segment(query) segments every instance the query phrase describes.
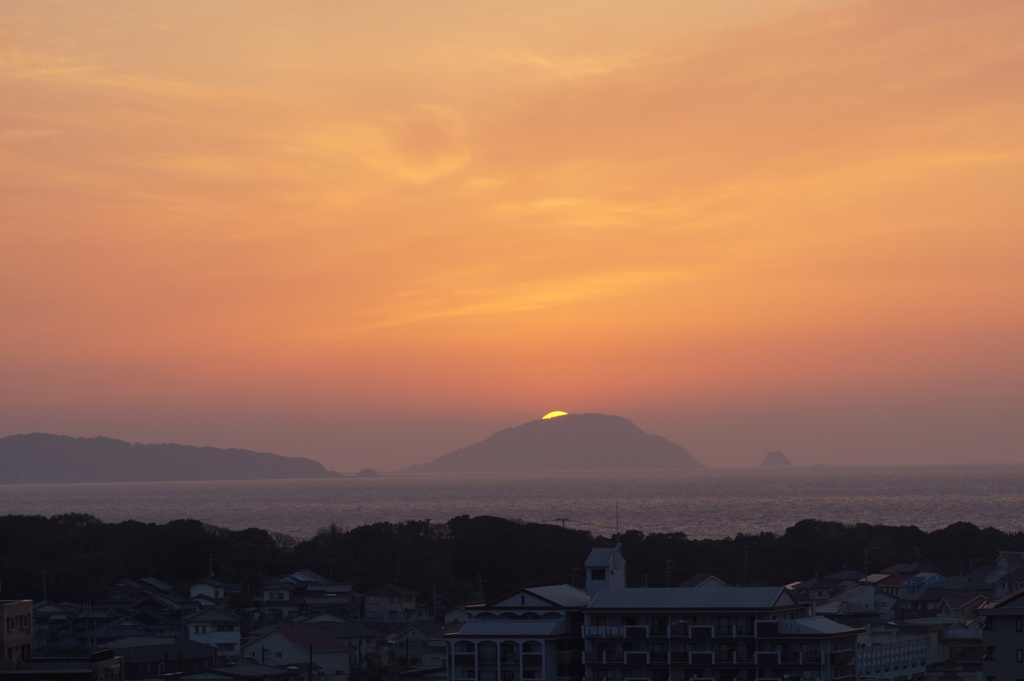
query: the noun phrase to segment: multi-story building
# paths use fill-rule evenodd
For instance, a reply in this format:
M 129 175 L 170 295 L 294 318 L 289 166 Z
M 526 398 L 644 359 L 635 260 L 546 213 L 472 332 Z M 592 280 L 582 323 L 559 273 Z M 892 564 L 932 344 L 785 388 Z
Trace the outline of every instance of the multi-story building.
M 418 594 L 414 591 L 393 585 L 384 586 L 367 590 L 363 593 L 363 619 L 368 622 L 405 623 L 426 618 L 425 612 L 417 603 Z
M 541 679 L 547 681 L 580 681 L 583 677 L 581 625 L 583 609 L 588 601 L 587 593 L 572 586 L 560 585 L 521 589 L 486 604 L 466 608 L 471 616 L 457 633 L 446 636 L 449 641 L 448 678 L 484 681 Z
M 728 589 L 634 588 L 604 590 L 593 597 L 584 614 L 583 636 L 587 679 L 710 680 L 816 679 L 822 681 L 853 680 L 856 630 L 823 617 L 810 616 L 807 606 L 797 603 L 783 587 L 737 587 Z
M 53 659 L 39 658 L 33 655 L 33 602 L 29 600 L 1 600 L 0 605 L 0 654 L 0 681 L 124 681 L 124 671 L 123 658 L 108 650 L 97 651 L 88 656 Z
M 2 625 L 0 632 L 0 652 L 3 660 L 30 660 L 33 641 L 32 625 L 33 605 L 32 600 L 1 600 L 0 605 L 0 621 Z
M 983 641 L 985 648 L 985 655 L 982 667 L 984 676 L 987 681 L 1008 681 L 1024 679 L 1024 589 L 997 601 L 982 609 L 979 614 L 985 618 Z
M 449 637 L 449 680 L 472 679 L 479 681 L 580 678 L 579 666 L 571 662 L 576 650 L 581 650 L 582 678 L 593 681 L 756 681 L 813 679 L 819 681 L 855 681 L 855 648 L 857 629 L 812 614 L 810 605 L 798 603 L 784 587 L 661 588 L 626 588 L 625 561 L 617 549 L 595 549 L 586 562 L 587 592 L 566 587 L 545 587 L 565 595 L 576 592 L 571 602 L 538 589 L 524 589 L 485 606 L 478 606 L 458 634 Z M 558 667 L 548 667 L 556 659 Z

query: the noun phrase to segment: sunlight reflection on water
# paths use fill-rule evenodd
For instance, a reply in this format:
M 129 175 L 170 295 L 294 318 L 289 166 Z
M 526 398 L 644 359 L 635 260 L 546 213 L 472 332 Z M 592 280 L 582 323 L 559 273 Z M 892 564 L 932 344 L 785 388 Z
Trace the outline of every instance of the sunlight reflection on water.
M 0 513 L 49 515 L 72 512 L 89 513 L 111 523 L 128 519 L 160 523 L 179 518 L 191 518 L 234 530 L 253 526 L 306 539 L 332 523 L 345 529 L 381 521 L 428 520 L 443 522 L 457 515 L 491 515 L 534 522 L 556 523 L 605 535 L 634 528 L 643 532 L 682 532 L 693 538 L 720 538 L 741 533 L 779 532 L 805 518 L 854 523 L 914 525 L 928 531 L 959 521 L 1011 531 L 1024 530 L 1024 520 L 1016 510 L 1024 506 L 1024 466 L 990 466 L 982 467 L 899 467 L 759 469 L 707 469 L 691 471 L 523 475 L 426 476 L 268 481 L 30 485 L 0 485 Z

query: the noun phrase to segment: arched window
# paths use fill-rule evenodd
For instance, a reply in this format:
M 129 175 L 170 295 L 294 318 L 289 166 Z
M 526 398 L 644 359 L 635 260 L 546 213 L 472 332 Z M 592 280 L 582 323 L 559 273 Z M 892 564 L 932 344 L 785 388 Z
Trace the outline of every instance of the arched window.
M 482 641 L 478 647 L 478 663 L 482 666 L 494 666 L 497 662 L 497 647 L 495 643 L 491 641 Z
M 506 641 L 501 644 L 501 662 L 503 667 L 519 665 L 519 643 L 512 641 Z

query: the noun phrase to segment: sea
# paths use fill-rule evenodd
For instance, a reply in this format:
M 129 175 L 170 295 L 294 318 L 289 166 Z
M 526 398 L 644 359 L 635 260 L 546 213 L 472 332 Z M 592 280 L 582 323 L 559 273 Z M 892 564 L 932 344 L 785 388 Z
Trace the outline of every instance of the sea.
M 297 480 L 0 485 L 0 515 L 45 515 L 87 513 L 109 523 L 130 520 L 158 523 L 187 518 L 228 529 L 259 528 L 303 540 L 332 525 L 344 530 L 380 522 L 398 523 L 409 520 L 443 522 L 460 515 L 486 515 L 530 522 L 556 524 L 608 537 L 631 529 L 650 534 L 681 532 L 693 539 L 714 539 L 767 532 L 779 534 L 802 519 L 920 527 L 927 532 L 961 521 L 1011 532 L 1024 531 L 1024 465 L 973 466 L 798 467 L 781 469 L 709 469 L 670 471 L 420 476 L 390 475 Z

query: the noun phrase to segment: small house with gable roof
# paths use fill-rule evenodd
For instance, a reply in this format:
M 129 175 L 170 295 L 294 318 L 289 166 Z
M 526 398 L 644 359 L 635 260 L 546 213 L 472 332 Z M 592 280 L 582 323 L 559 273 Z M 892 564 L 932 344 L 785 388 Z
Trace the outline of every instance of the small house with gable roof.
M 332 637 L 319 627 L 311 625 L 282 626 L 264 633 L 243 646 L 242 651 L 245 659 L 258 664 L 280 667 L 296 667 L 307 671 L 311 678 L 327 681 L 341 681 L 348 678 L 351 671 L 352 648 Z
M 210 607 L 185 617 L 184 626 L 187 637 L 191 640 L 211 646 L 217 650 L 217 664 L 235 663 L 241 655 L 241 620 L 237 615 L 216 607 Z

